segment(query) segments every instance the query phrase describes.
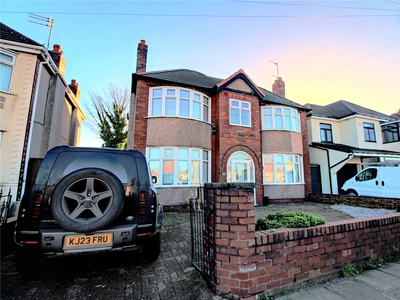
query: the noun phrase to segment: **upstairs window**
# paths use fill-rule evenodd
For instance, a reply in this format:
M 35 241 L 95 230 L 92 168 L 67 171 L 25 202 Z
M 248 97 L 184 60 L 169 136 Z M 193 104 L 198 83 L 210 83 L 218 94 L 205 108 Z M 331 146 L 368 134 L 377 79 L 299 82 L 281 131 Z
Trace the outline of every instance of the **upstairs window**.
M 262 122 L 263 130 L 286 130 L 291 131 L 300 132 L 300 115 L 297 110 L 291 108 L 285 107 L 270 106 L 268 107 L 262 107 Z
M 320 123 L 320 129 L 321 141 L 324 142 L 332 143 L 333 141 L 332 135 L 332 131 L 331 124 L 328 124 Z
M 151 99 L 149 105 L 149 116 L 170 116 L 188 118 L 209 122 L 210 118 L 209 98 L 201 93 L 186 89 L 162 87 L 159 87 L 150 89 Z
M 375 130 L 374 125 L 373 123 L 368 123 L 364 122 L 363 124 L 364 132 L 365 141 L 368 142 L 376 142 Z
M 251 125 L 251 106 L 250 102 L 235 100 L 230 100 L 230 124 L 233 125 L 246 126 L 250 127 Z
M 383 143 L 387 143 L 396 142 L 400 141 L 400 122 L 396 122 L 398 123 L 395 123 L 384 125 L 382 127 Z
M 0 90 L 6 92 L 10 92 L 10 88 L 12 73 L 15 62 L 15 56 L 11 55 L 7 53 L 3 52 L 0 51 L 0 75 L 1 73 L 0 82 Z

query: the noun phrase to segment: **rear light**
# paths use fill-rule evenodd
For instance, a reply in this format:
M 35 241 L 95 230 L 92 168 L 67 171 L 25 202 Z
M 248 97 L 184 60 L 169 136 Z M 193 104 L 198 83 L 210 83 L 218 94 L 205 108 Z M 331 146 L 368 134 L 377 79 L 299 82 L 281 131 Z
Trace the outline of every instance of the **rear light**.
M 32 211 L 31 217 L 35 217 L 36 218 L 40 216 L 40 208 L 34 208 Z
M 34 198 L 34 202 L 35 204 L 39 204 L 41 203 L 43 199 L 43 195 L 41 193 L 37 193 Z
M 20 241 L 21 244 L 38 244 L 38 241 Z
M 145 192 L 141 192 L 139 195 L 139 200 L 142 201 L 146 201 L 147 197 L 146 193 Z
M 144 205 L 140 205 L 139 209 L 139 213 L 141 214 L 145 214 L 147 210 L 147 207 Z
M 37 192 L 34 196 L 34 200 L 33 202 L 34 206 L 31 213 L 31 218 L 37 218 L 40 216 L 41 212 L 41 204 L 43 200 L 43 195 L 41 192 Z

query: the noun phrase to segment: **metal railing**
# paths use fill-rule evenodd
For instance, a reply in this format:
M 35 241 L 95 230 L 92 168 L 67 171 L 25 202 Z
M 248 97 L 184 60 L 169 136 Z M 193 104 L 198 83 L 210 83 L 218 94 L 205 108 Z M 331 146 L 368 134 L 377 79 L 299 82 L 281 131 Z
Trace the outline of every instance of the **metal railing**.
M 1 223 L 2 225 L 6 223 L 9 216 L 10 208 L 12 197 L 11 192 L 11 188 L 10 188 L 7 195 L 3 195 L 3 189 L 0 190 L 0 211 Z
M 215 249 L 212 225 L 212 208 L 204 192 L 207 190 L 201 187 L 198 190 L 196 199 L 190 199 L 190 214 L 191 236 L 191 260 L 194 267 L 199 270 L 199 271 L 212 287 L 215 282 L 215 266 L 214 268 L 215 260 L 214 258 L 215 254 Z

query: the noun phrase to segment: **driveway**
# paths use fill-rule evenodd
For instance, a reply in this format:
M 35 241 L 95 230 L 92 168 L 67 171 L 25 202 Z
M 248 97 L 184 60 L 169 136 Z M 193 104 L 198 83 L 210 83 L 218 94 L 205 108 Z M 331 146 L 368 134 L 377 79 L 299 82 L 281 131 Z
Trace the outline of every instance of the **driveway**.
M 207 286 L 201 275 L 191 264 L 190 230 L 189 213 L 165 213 L 162 235 L 162 250 L 159 259 L 151 264 L 143 261 L 141 254 L 130 251 L 71 257 L 44 260 L 43 267 L 30 274 L 22 274 L 14 267 L 14 255 L 10 254 L 2 259 L 1 266 L 1 299 L 5 300 L 12 299 L 77 299 L 191 299 L 222 299 L 215 296 Z

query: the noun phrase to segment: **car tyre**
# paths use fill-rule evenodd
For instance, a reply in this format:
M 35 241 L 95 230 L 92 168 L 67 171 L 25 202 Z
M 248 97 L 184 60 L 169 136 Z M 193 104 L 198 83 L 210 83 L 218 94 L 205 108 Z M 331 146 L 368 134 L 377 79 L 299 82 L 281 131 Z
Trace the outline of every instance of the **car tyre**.
M 26 248 L 22 246 L 16 245 L 15 249 L 14 258 L 15 265 L 18 270 L 22 273 L 38 272 L 37 271 L 39 267 L 40 269 L 41 263 L 46 259 L 42 254 Z
M 60 226 L 69 231 L 80 233 L 90 233 L 99 230 L 103 228 L 115 220 L 120 214 L 124 205 L 124 187 L 118 178 L 113 174 L 105 170 L 94 168 L 81 169 L 69 174 L 62 179 L 60 181 L 55 188 L 51 199 L 50 206 L 54 219 L 58 222 Z
M 347 195 L 350 196 L 358 196 L 358 193 L 353 190 L 351 190 L 347 192 Z
M 147 261 L 151 262 L 157 260 L 160 254 L 161 250 L 161 234 L 162 233 L 158 232 L 153 235 L 148 237 L 146 242 L 144 243 L 143 250 L 144 256 Z

